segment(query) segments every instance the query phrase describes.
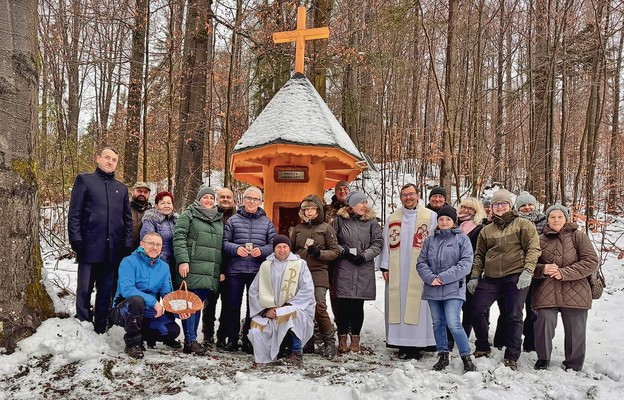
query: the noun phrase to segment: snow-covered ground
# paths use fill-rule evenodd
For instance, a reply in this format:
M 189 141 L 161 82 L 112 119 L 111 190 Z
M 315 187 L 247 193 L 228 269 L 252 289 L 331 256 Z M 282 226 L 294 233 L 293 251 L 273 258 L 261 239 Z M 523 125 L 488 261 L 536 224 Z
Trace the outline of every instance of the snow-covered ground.
M 608 287 L 602 298 L 594 302 L 588 321 L 588 345 L 586 361 L 582 372 L 565 371 L 560 367 L 563 356 L 563 335 L 561 323 L 558 329 L 550 369 L 540 372 L 533 370 L 536 353 L 522 353 L 517 372 L 502 366 L 503 351 L 493 349 L 492 357 L 475 360 L 478 371 L 463 374 L 461 361 L 455 351 L 450 366 L 443 373 L 430 370 L 436 359 L 432 352 L 419 361 L 405 361 L 397 359 L 394 350 L 384 347 L 383 280 L 378 276 L 377 301 L 366 303 L 362 340 L 365 350 L 359 355 L 339 356 L 336 361 L 328 361 L 315 354 L 304 357 L 305 366 L 301 369 L 289 369 L 285 367 L 255 367 L 250 356 L 239 352 L 234 354 L 215 351 L 201 357 L 187 355 L 160 345 L 154 350 L 148 350 L 143 360 L 131 360 L 123 352 L 123 330 L 116 326 L 104 335 L 96 335 L 89 323 L 79 323 L 75 318 L 46 320 L 34 335 L 20 342 L 18 352 L 0 357 L 0 399 L 70 398 L 75 399 L 99 398 L 114 399 L 276 399 L 280 398 L 315 399 L 443 399 L 621 399 L 624 395 L 623 370 L 624 349 L 622 338 L 624 323 L 624 262 L 610 253 L 603 268 Z M 55 260 L 49 257 L 46 262 L 50 280 L 56 281 L 55 292 L 61 292 L 60 286 L 66 286 L 66 295 L 61 300 L 73 314 L 73 295 L 76 265 L 72 260 Z M 611 225 L 615 237 L 624 232 L 624 222 Z M 496 321 L 496 307 L 492 307 L 491 321 Z
M 18 350 L 12 354 L 0 356 L 0 399 L 68 398 L 73 399 L 417 399 L 624 399 L 624 346 L 622 342 L 624 322 L 624 261 L 616 258 L 624 248 L 624 220 L 620 219 L 609 225 L 604 246 L 610 248 L 603 269 L 607 282 L 607 288 L 602 298 L 594 302 L 588 320 L 586 361 L 582 372 L 564 371 L 561 366 L 563 359 L 563 330 L 560 322 L 549 371 L 534 371 L 533 366 L 537 357 L 535 352 L 521 354 L 518 372 L 502 366 L 503 352 L 493 348 L 492 357 L 475 360 L 478 371 L 463 374 L 461 361 L 456 351 L 452 355 L 451 364 L 443 373 L 430 370 L 438 357 L 429 352 L 422 360 L 403 361 L 397 358 L 394 350 L 385 347 L 384 301 L 384 280 L 377 275 L 377 301 L 365 302 L 365 319 L 362 334 L 363 353 L 356 355 L 340 356 L 333 362 L 316 355 L 305 355 L 303 369 L 288 369 L 284 367 L 255 367 L 251 356 L 241 353 L 208 352 L 204 357 L 192 356 L 158 345 L 156 349 L 148 350 L 143 360 L 133 360 L 124 355 L 123 328 L 115 327 L 103 335 L 95 334 L 91 325 L 71 318 L 46 320 L 34 335 L 20 342 Z M 76 264 L 69 259 L 57 260 L 59 242 L 43 240 L 42 244 L 49 289 L 61 297 L 55 301 L 57 309 L 73 315 L 76 272 Z M 377 173 L 363 185 L 378 215 L 390 213 L 390 204 L 400 205 L 397 194 L 382 190 L 379 177 Z M 43 219 L 59 238 L 63 236 L 65 223 L 56 219 L 49 208 Z M 414 182 L 413 177 L 405 175 L 386 187 L 399 187 L 405 182 Z M 491 314 L 491 336 L 495 327 L 498 307 L 493 307 Z M 220 174 L 212 174 L 211 183 L 219 188 Z M 601 235 L 592 235 L 596 248 L 600 247 Z M 381 196 L 386 196 L 387 210 L 381 211 Z

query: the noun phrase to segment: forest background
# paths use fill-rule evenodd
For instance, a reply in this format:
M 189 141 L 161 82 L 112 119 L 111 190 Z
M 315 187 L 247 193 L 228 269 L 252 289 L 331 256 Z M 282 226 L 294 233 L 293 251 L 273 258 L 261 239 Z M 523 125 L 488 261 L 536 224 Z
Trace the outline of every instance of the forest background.
M 294 45 L 275 45 L 271 39 L 272 32 L 295 29 L 297 5 L 308 8 L 308 27 L 330 26 L 330 39 L 307 42 L 306 74 L 336 115 L 358 148 L 379 164 L 399 163 L 405 167 L 383 170 L 437 180 L 450 191 L 454 187 L 456 197 L 481 194 L 483 188 L 497 182 L 512 191 L 529 190 L 546 206 L 555 202 L 571 205 L 593 216 L 597 209 L 620 213 L 624 181 L 621 165 L 624 142 L 620 124 L 624 5 L 621 1 L 473 0 L 355 0 L 273 1 L 241 0 L 40 0 L 38 7 L 41 72 L 39 83 L 40 127 L 38 154 L 40 199 L 55 202 L 66 199 L 75 174 L 93 169 L 93 152 L 105 144 L 120 150 L 119 178 L 130 186 L 137 180 L 161 182 L 159 189 L 173 190 L 179 207 L 187 205 L 206 170 L 225 170 L 224 185 L 232 186 L 228 165 L 232 149 L 251 122 L 290 77 L 294 58 Z
M 620 122 L 622 62 L 624 43 L 624 3 L 619 0 L 349 0 L 276 1 L 262 0 L 9 0 L 0 7 L 0 217 L 0 263 L 6 270 L 0 284 L 0 353 L 13 351 L 20 340 L 32 334 L 42 321 L 56 313 L 41 283 L 43 265 L 39 240 L 42 208 L 66 205 L 75 175 L 94 169 L 94 154 L 105 144 L 121 151 L 117 177 L 129 186 L 138 180 L 157 183 L 157 189 L 173 191 L 178 209 L 189 204 L 206 171 L 224 171 L 223 184 L 240 190 L 242 183 L 231 181 L 229 161 L 234 144 L 291 75 L 295 46 L 272 44 L 271 33 L 295 29 L 297 5 L 308 9 L 308 27 L 330 26 L 330 38 L 307 43 L 306 75 L 336 115 L 357 147 L 381 167 L 382 194 L 409 175 L 423 182 L 440 182 L 455 198 L 480 194 L 495 183 L 512 191 L 529 190 L 545 206 L 559 201 L 592 218 L 600 211 L 622 214 L 624 140 Z M 53 247 L 63 248 L 64 224 L 47 233 Z

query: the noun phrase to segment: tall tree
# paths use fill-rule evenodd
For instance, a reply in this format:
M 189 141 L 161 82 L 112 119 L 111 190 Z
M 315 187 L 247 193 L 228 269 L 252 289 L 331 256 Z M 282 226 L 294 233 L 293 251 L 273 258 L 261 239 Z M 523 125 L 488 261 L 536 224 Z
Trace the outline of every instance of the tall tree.
M 138 164 L 139 148 L 141 136 L 141 122 L 143 83 L 143 71 L 145 59 L 146 41 L 147 36 L 146 32 L 148 24 L 149 4 L 149 0 L 136 0 L 135 6 L 134 23 L 132 34 L 132 49 L 130 61 L 130 73 L 128 87 L 127 110 L 124 161 L 124 181 L 128 184 L 132 184 L 137 180 L 138 172 Z
M 204 137 L 207 133 L 205 121 L 208 71 L 207 70 L 210 48 L 210 39 L 213 26 L 212 0 L 189 0 L 187 8 L 186 27 L 184 43 L 184 64 L 182 69 L 179 131 L 176 170 L 175 196 L 178 207 L 186 207 L 194 197 L 196 190 L 202 183 L 203 165 Z
M 607 209 L 611 214 L 616 212 L 618 203 L 617 198 L 622 180 L 617 178 L 620 176 L 618 167 L 621 161 L 618 155 L 618 143 L 621 143 L 621 137 L 619 117 L 621 110 L 620 100 L 621 96 L 621 88 L 620 88 L 622 68 L 622 61 L 624 45 L 624 24 L 620 27 L 619 42 L 617 49 L 617 54 L 615 62 L 616 66 L 613 75 L 613 106 L 610 138 L 609 157 L 608 188 L 608 205 Z M 620 212 L 623 210 L 620 207 Z
M 41 283 L 43 265 L 39 243 L 39 214 L 37 196 L 35 141 L 37 129 L 38 48 L 37 37 L 37 0 L 9 0 L 0 5 L 0 24 L 3 30 L 4 40 L 0 41 L 0 109 L 2 113 L 0 120 L 0 219 L 4 223 L 0 233 L 0 245 L 3 250 L 0 254 L 0 263 L 3 267 L 4 275 L 0 282 L 0 347 L 12 353 L 18 341 L 33 334 L 41 322 L 52 315 L 54 311 L 51 301 Z
M 324 100 L 326 97 L 327 76 L 328 62 L 329 62 L 327 53 L 328 45 L 328 40 L 314 40 L 311 45 L 313 46 L 312 57 L 312 61 L 310 64 L 310 74 L 313 78 L 312 81 L 316 89 Z M 329 26 L 332 6 L 332 0 L 314 0 L 313 4 L 314 10 L 313 18 L 315 27 L 320 27 Z

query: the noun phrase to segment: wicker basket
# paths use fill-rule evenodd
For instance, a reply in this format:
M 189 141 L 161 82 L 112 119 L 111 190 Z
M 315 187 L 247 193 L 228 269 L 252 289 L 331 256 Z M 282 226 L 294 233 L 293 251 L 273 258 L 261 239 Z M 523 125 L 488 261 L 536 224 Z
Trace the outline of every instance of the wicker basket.
M 203 309 L 203 303 L 197 295 L 188 291 L 186 281 L 182 281 L 179 290 L 167 294 L 163 299 L 163 304 L 166 311 L 177 314 L 181 314 L 188 313 L 192 314 Z

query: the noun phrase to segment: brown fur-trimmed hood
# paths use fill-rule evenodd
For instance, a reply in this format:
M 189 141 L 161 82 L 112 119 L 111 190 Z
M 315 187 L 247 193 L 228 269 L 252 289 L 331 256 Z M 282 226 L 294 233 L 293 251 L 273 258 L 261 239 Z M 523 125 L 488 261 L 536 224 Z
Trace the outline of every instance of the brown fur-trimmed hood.
M 352 216 L 357 217 L 352 212 L 351 207 L 347 206 L 344 206 L 337 211 L 336 215 L 340 216 L 346 219 L 348 219 Z M 358 218 L 363 221 L 368 221 L 372 220 L 376 218 L 376 214 L 374 210 L 370 207 L 369 207 L 365 214 Z

